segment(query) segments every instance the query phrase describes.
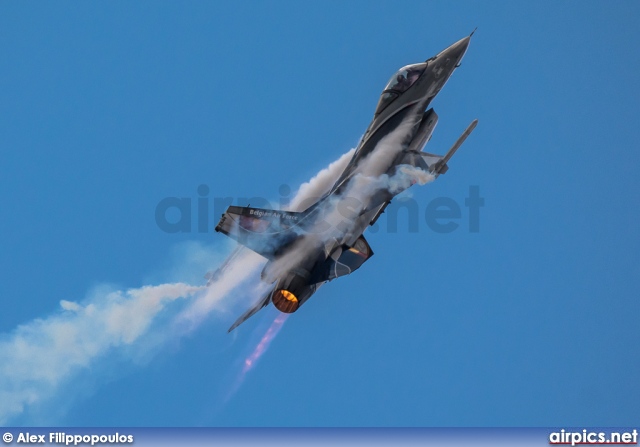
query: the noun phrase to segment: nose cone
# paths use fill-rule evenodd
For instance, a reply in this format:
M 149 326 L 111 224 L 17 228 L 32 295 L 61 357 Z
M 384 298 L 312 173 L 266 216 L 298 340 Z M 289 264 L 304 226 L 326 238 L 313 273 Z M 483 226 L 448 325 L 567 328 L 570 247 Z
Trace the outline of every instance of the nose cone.
M 438 55 L 439 57 L 444 56 L 451 59 L 456 61 L 456 63 L 460 61 L 464 55 L 469 45 L 470 40 L 471 36 L 468 36 L 456 42 L 449 47 L 444 50 Z

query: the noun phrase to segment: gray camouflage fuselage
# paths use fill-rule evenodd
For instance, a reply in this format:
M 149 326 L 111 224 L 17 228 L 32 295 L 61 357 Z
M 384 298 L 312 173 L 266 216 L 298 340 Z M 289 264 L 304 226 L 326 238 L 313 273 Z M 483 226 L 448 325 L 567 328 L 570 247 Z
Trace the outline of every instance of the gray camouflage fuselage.
M 431 101 L 442 88 L 462 59 L 470 40 L 468 35 L 425 62 L 404 67 L 394 75 L 383 92 L 373 119 L 360 141 L 353 157 L 333 186 L 320 198 L 310 198 L 303 212 L 282 211 L 230 206 L 215 228 L 265 257 L 268 261 L 262 272 L 262 279 L 273 286 L 265 296 L 235 322 L 229 332 L 271 301 L 282 312 L 295 312 L 324 282 L 349 274 L 358 268 L 374 254 L 362 234 L 368 226 L 373 224 L 393 197 L 416 182 L 424 183 L 424 176 L 436 177 L 447 170 L 446 163 L 476 125 L 475 120 L 446 155 L 442 157 L 421 151 L 432 135 L 438 117 L 432 109 L 426 110 Z M 209 277 L 211 285 L 217 276 L 214 272 Z

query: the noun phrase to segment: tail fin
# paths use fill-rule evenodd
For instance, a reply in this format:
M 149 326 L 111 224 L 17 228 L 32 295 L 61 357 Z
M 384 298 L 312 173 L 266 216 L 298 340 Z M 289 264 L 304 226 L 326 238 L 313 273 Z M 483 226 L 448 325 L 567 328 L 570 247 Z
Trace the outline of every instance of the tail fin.
M 214 230 L 223 233 L 245 246 L 268 259 L 273 259 L 276 253 L 280 248 L 296 239 L 298 234 L 295 229 L 302 221 L 306 215 L 305 213 L 292 212 L 246 207 L 230 206 L 224 214 Z

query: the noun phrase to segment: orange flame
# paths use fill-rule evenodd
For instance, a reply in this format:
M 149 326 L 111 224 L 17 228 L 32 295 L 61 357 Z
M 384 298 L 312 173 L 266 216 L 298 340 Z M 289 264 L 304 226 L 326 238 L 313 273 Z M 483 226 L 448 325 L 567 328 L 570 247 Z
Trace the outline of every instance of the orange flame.
M 282 313 L 277 316 L 263 336 L 253 351 L 244 361 L 243 367 L 235 382 L 228 390 L 224 401 L 228 402 L 231 397 L 238 391 L 248 373 L 256 364 L 259 359 L 266 351 L 271 343 L 278 333 L 289 314 Z

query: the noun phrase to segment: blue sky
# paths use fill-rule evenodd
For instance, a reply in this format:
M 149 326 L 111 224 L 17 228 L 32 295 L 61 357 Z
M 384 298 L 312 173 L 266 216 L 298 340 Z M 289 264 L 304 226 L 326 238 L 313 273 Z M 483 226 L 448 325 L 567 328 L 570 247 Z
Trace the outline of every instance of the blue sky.
M 430 230 L 422 217 L 417 232 L 409 231 L 407 218 L 401 211 L 397 234 L 384 229 L 366 235 L 376 255 L 355 274 L 328 284 L 287 321 L 259 363 L 228 403 L 223 400 L 247 356 L 278 313 L 270 307 L 228 336 L 225 331 L 245 305 L 212 315 L 189 335 L 167 336 L 160 348 L 112 348 L 68 377 L 51 396 L 14 417 L 11 423 L 99 426 L 495 426 L 634 425 L 640 415 L 639 311 L 640 241 L 636 225 L 640 195 L 637 112 L 639 56 L 638 2 L 366 2 L 214 2 L 4 3 L 0 6 L 0 190 L 3 196 L 0 235 L 1 282 L 0 342 L 10 340 L 18 326 L 60 314 L 60 300 L 81 302 L 105 284 L 121 290 L 177 280 L 194 284 L 233 247 L 221 234 L 197 232 L 195 213 L 192 232 L 169 234 L 157 227 L 153 212 L 160 199 L 173 196 L 197 199 L 197 186 L 206 184 L 212 197 L 266 197 L 277 201 L 282 183 L 295 188 L 356 144 L 372 117 L 381 89 L 399 66 L 423 61 L 478 27 L 462 64 L 432 104 L 441 119 L 427 150 L 443 154 L 474 117 L 480 125 L 450 163 L 450 171 L 434 183 L 410 190 L 422 213 L 433 198 L 450 197 L 462 205 L 460 228 L 445 235 Z M 474 184 L 484 199 L 478 234 L 468 231 L 468 211 L 462 204 Z M 154 322 L 153 331 L 166 334 L 162 325 L 177 308 L 169 304 Z

